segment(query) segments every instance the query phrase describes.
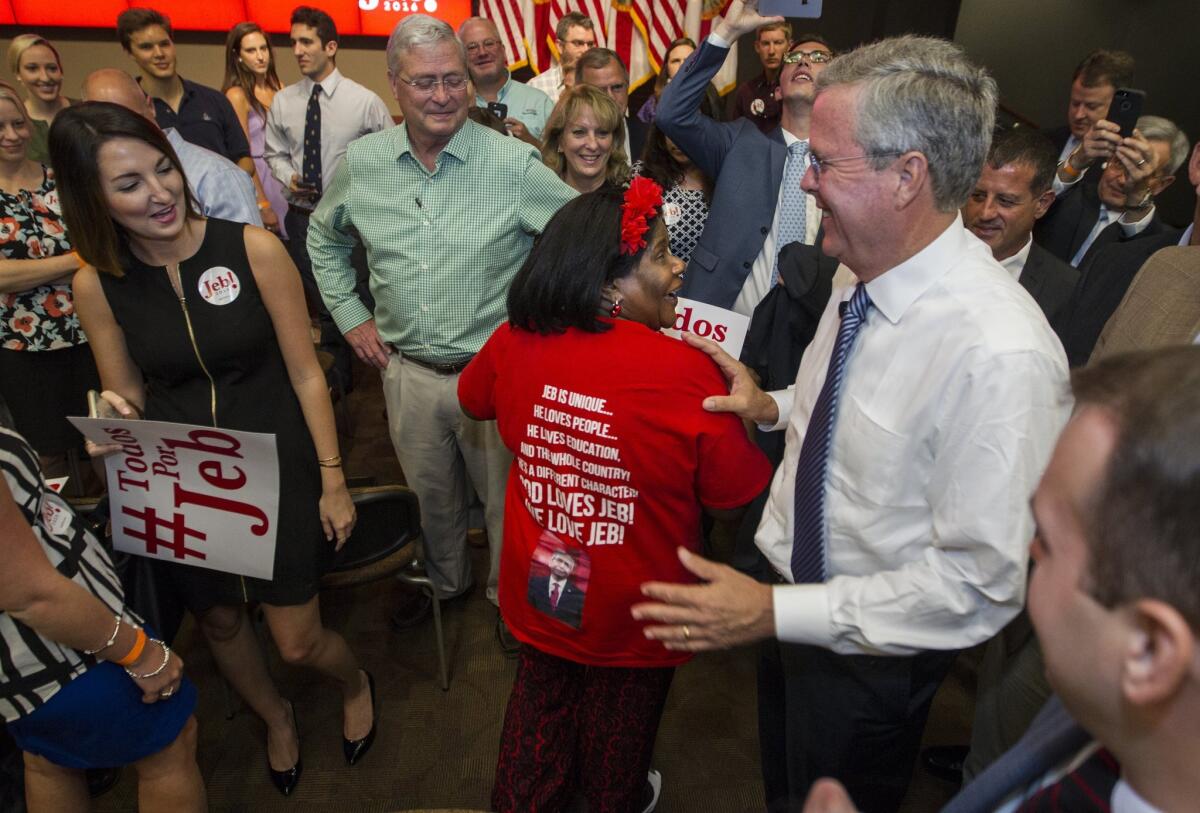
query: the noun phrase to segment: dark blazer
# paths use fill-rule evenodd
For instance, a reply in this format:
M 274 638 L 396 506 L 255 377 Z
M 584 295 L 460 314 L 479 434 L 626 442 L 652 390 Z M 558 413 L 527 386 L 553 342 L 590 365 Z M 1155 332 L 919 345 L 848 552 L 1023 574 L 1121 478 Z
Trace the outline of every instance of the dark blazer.
M 1071 367 L 1086 365 L 1104 327 L 1117 308 L 1142 265 L 1159 249 L 1177 244 L 1182 236 L 1182 230 L 1166 230 L 1156 234 L 1110 245 L 1097 252 L 1091 251 L 1082 265 L 1080 279 L 1068 305 L 1053 325 L 1062 341 Z
M 1054 256 L 1037 244 L 1033 243 L 1019 279 L 1020 284 L 1031 294 L 1049 321 L 1053 324 L 1065 309 L 1069 302 L 1080 275 L 1078 270 Z
M 1084 178 L 1055 200 L 1049 210 L 1034 226 L 1033 234 L 1035 242 L 1066 263 L 1070 263 L 1099 217 L 1101 204 L 1098 192 L 1098 183 L 1088 183 L 1093 173 L 1098 180 L 1101 170 L 1097 165 L 1090 168 Z M 1120 242 L 1132 241 L 1162 233 L 1166 228 L 1159 219 L 1156 210 L 1149 225 L 1135 237 L 1126 238 L 1118 222 L 1110 223 L 1096 238 L 1080 263 L 1080 267 L 1105 246 Z
M 1062 124 L 1062 126 L 1048 130 L 1043 131 L 1054 146 L 1056 153 L 1060 155 L 1071 135 L 1070 127 Z
M 631 163 L 640 159 L 643 152 L 650 125 L 643 121 L 636 115 L 630 115 L 627 117 L 629 137 L 628 149 Z
M 732 308 L 772 226 L 787 153 L 784 137 L 780 128 L 764 135 L 752 122 L 745 119 L 724 123 L 715 122 L 700 112 L 700 104 L 710 83 L 723 64 L 729 51 L 706 41 L 685 62 L 662 93 L 655 124 L 715 182 L 708 221 L 691 256 L 681 295 L 725 308 Z
M 584 599 L 584 595 L 569 576 L 566 580 L 556 608 L 551 606 L 549 596 L 549 587 L 550 577 L 548 576 L 533 577 L 529 580 L 528 597 L 530 603 L 537 609 L 575 628 L 579 628 L 581 624 Z

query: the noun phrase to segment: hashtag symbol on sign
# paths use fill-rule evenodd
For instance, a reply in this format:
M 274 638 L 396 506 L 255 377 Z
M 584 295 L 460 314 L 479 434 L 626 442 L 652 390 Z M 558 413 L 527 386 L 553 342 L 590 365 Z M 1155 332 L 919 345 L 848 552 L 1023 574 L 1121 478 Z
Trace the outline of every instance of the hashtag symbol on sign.
M 207 558 L 205 553 L 186 547 L 187 538 L 191 537 L 203 541 L 207 534 L 187 527 L 182 513 L 173 513 L 170 520 L 161 519 L 154 508 L 148 507 L 141 511 L 122 505 L 122 513 L 144 522 L 142 530 L 128 527 L 123 528 L 126 534 L 145 543 L 147 554 L 156 555 L 160 546 L 167 548 L 173 555 L 175 559 L 184 559 L 190 556 L 202 560 Z M 160 538 L 159 530 L 167 530 L 168 538 Z

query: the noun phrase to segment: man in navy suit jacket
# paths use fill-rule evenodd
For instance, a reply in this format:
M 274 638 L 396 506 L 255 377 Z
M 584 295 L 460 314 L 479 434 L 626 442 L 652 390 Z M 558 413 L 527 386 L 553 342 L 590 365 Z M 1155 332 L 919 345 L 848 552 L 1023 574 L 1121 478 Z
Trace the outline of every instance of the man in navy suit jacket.
M 708 221 L 689 262 L 682 295 L 749 315 L 773 285 L 776 256 L 782 248 L 778 210 L 783 199 L 781 188 L 792 142 L 804 142 L 804 156 L 791 159 L 802 162 L 789 176 L 806 202 L 802 242 L 814 245 L 821 215 L 813 198 L 799 190 L 799 181 L 808 165 L 807 143 L 815 77 L 822 71 L 833 52 L 820 36 L 804 35 L 791 47 L 780 72 L 780 90 L 783 106 L 781 126 L 765 135 L 747 118 L 720 124 L 699 113 L 700 103 L 710 82 L 723 65 L 733 41 L 762 25 L 765 18 L 736 5 L 664 89 L 655 124 L 715 182 Z
M 1018 744 L 962 789 L 942 813 L 1042 810 L 1194 811 L 1200 788 L 1195 755 L 1200 752 L 1200 558 L 1196 554 L 1200 524 L 1200 347 L 1186 345 L 1109 357 L 1077 373 L 1072 382 L 1077 408 L 1062 434 L 1032 502 L 1038 529 L 1032 547 L 1034 565 L 1028 588 L 1028 609 L 1044 653 L 1048 678 L 1057 693 Z M 811 794 L 804 813 L 848 813 L 854 807 L 841 787 L 825 779 Z

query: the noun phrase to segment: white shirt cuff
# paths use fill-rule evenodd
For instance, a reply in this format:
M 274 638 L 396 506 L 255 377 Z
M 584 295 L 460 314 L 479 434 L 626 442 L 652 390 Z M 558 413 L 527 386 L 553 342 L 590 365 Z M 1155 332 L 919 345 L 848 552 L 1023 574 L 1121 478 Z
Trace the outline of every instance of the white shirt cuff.
M 778 413 L 778 420 L 773 424 L 758 423 L 757 427 L 760 431 L 767 432 L 778 431 L 787 427 L 790 416 L 794 398 L 794 385 L 783 390 L 772 391 L 765 393 L 775 401 Z
M 1052 182 L 1052 189 L 1057 196 L 1070 189 L 1081 180 L 1086 171 L 1069 181 L 1062 181 L 1056 169 Z
M 728 50 L 731 48 L 731 43 L 718 35 L 714 30 L 708 37 L 708 41 L 715 46 Z
M 773 588 L 773 602 L 776 636 L 781 642 L 831 647 L 833 639 L 828 589 L 826 584 L 806 584 L 802 585 L 778 585 Z
M 1152 204 L 1145 214 L 1139 220 L 1132 222 L 1125 221 L 1126 214 L 1123 214 L 1118 221 L 1122 230 L 1126 237 L 1132 237 L 1142 232 L 1150 223 L 1155 211 L 1155 206 Z

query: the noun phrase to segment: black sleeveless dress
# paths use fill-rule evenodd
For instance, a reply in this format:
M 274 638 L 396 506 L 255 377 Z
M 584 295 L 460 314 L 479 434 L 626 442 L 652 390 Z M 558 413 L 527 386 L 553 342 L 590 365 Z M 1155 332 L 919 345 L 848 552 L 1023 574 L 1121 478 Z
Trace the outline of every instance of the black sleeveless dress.
M 285 366 L 270 317 L 260 295 L 246 253 L 242 224 L 210 218 L 199 250 L 179 266 L 185 303 L 180 303 L 164 267 L 150 267 L 126 252 L 125 276 L 99 275 L 103 291 L 124 335 L 130 356 L 146 378 L 146 419 L 275 434 L 277 439 L 280 491 L 274 578 L 269 581 L 155 560 L 151 562 L 162 587 L 175 591 L 193 613 L 213 606 L 255 600 L 274 605 L 301 605 L 316 594 L 321 576 L 332 557 L 333 545 L 325 540 L 319 516 L 320 476 L 315 449 Z

